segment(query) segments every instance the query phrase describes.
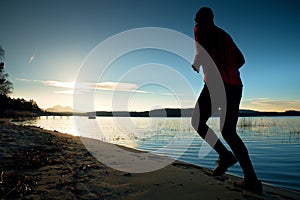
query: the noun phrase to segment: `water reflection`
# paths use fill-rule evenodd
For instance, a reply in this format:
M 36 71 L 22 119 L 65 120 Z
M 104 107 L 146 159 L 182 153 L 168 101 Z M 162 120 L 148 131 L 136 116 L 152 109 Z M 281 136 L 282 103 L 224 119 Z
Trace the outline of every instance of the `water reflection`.
M 267 117 L 263 118 L 255 117 L 245 117 L 239 119 L 238 126 L 238 132 L 249 141 L 254 140 L 263 140 L 264 142 L 277 143 L 300 143 L 300 122 L 299 117 Z
M 45 129 L 54 130 L 65 133 L 71 134 L 75 136 L 82 136 L 102 140 L 102 141 L 125 145 L 131 147 L 136 148 L 140 146 L 155 145 L 163 145 L 175 140 L 185 140 L 197 138 L 197 135 L 190 124 L 190 118 L 129 118 L 97 117 L 96 120 L 91 120 L 86 117 L 79 116 L 80 120 L 76 120 L 77 126 L 75 123 L 75 117 L 51 117 L 41 116 L 43 117 L 34 118 L 20 122 L 16 122 L 17 124 L 37 126 Z M 237 130 L 240 135 L 246 142 L 257 141 L 261 141 L 270 143 L 299 144 L 300 142 L 300 117 L 245 117 L 239 118 Z M 219 118 L 211 118 L 208 122 L 209 126 L 220 135 L 219 124 Z

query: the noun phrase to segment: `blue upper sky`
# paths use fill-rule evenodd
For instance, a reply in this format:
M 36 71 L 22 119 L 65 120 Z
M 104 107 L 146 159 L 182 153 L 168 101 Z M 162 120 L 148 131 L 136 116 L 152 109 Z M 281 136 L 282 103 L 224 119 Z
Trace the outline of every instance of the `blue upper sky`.
M 300 95 L 299 91 L 300 79 L 299 59 L 300 55 L 300 2 L 296 0 L 240 1 L 212 1 L 156 0 L 146 1 L 142 0 L 94 1 L 57 0 L 49 1 L 27 0 L 22 1 L 14 0 L 0 0 L 1 15 L 0 22 L 0 45 L 6 50 L 5 67 L 14 85 L 14 92 L 11 96 L 36 100 L 41 107 L 46 108 L 57 104 L 72 106 L 72 89 L 81 65 L 91 50 L 106 39 L 116 34 L 133 28 L 150 27 L 160 27 L 175 30 L 193 38 L 194 16 L 198 9 L 203 6 L 211 7 L 215 15 L 215 24 L 229 33 L 242 51 L 246 59 L 246 63 L 241 69 L 241 74 L 244 85 L 243 99 L 241 107 L 245 109 L 268 110 L 276 110 L 280 111 L 294 109 L 300 110 Z M 166 65 L 179 71 L 190 83 L 195 92 L 196 96 L 186 98 L 183 107 L 194 107 L 195 100 L 203 85 L 202 77 L 192 71 L 189 64 L 165 52 L 150 50 L 142 52 L 137 52 L 134 56 L 130 54 L 122 57 L 114 63 L 115 70 L 109 71 L 97 85 L 98 89 L 95 95 L 96 103 L 96 109 L 108 110 L 112 109 L 112 91 L 122 75 L 117 76 L 117 69 L 124 73 L 137 65 L 155 63 Z M 123 83 L 128 90 L 123 92 L 137 91 L 130 96 L 129 103 L 131 110 L 145 110 L 156 107 L 178 107 L 176 100 L 176 95 L 168 95 L 169 90 L 168 86 L 149 84 L 138 89 L 134 83 L 138 80 L 126 80 L 133 84 Z M 182 90 L 180 82 L 169 77 L 171 83 Z M 149 74 L 140 74 L 139 79 L 149 78 Z M 167 73 L 161 75 L 167 77 Z

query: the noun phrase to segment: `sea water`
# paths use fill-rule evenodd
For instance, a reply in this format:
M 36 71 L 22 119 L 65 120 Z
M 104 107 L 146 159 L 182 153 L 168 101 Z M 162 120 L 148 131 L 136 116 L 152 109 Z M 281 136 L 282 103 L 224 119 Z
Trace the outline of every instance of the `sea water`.
M 137 149 L 168 156 L 172 158 L 213 169 L 218 156 L 197 134 L 190 125 L 190 118 L 162 118 L 98 117 L 95 119 L 88 119 L 88 117 L 79 116 L 61 117 L 40 117 L 18 123 L 25 125 L 31 125 L 74 135 L 92 138 Z M 237 127 L 238 133 L 245 143 L 247 147 L 256 172 L 259 178 L 264 182 L 272 185 L 291 189 L 300 190 L 300 117 L 244 117 L 239 119 Z M 220 139 L 223 140 L 220 134 L 219 122 L 219 118 L 213 118 L 209 120 L 208 125 L 218 134 Z M 228 173 L 239 176 L 243 176 L 240 166 L 237 164 L 229 169 Z

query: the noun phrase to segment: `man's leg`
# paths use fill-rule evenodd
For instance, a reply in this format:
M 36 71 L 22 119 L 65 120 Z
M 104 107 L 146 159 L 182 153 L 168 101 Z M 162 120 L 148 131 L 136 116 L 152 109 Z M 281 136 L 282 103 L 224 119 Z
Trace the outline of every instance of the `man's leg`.
M 229 152 L 227 149 L 218 138 L 218 137 L 213 130 L 208 127 L 206 123 L 211 116 L 212 109 L 211 108 L 211 102 L 210 98 L 209 91 L 206 85 L 205 85 L 199 97 L 193 113 L 192 120 L 192 124 L 194 128 L 203 139 L 221 156 L 227 156 Z
M 230 147 L 238 160 L 242 169 L 243 169 L 244 175 L 245 180 L 257 180 L 257 177 L 254 171 L 246 146 L 238 135 L 236 131 L 236 127 L 238 119 L 239 113 L 239 107 L 240 101 L 242 94 L 242 87 L 236 86 L 226 86 L 227 104 L 226 113 L 221 113 L 221 125 L 224 121 L 224 125 L 222 131 L 222 135 L 223 137 Z

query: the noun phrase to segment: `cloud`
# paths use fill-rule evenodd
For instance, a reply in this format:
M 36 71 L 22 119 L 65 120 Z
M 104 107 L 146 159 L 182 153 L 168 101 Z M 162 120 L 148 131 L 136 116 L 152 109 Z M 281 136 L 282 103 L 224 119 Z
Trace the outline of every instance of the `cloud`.
M 147 94 L 151 94 L 168 95 L 173 95 L 172 93 L 154 92 L 138 89 L 140 87 L 136 84 L 131 83 L 113 82 L 100 82 L 102 83 L 98 83 L 94 85 L 93 84 L 93 88 L 100 90 L 121 91 L 119 92 L 131 92 Z
M 266 106 L 286 106 L 298 104 L 300 103 L 300 100 L 274 100 L 267 99 L 263 100 L 250 102 L 255 105 Z
M 265 106 L 279 106 L 290 105 L 299 104 L 300 102 L 300 100 L 280 100 L 265 98 L 251 98 L 249 99 L 244 99 L 243 102 L 244 102 L 256 105 Z
M 96 88 L 97 89 L 102 90 L 106 90 L 123 91 L 132 91 L 137 90 L 138 86 L 138 85 L 130 83 L 126 83 L 112 82 L 100 82 L 102 83 L 97 83 L 92 86 Z
M 35 57 L 35 53 L 33 53 L 33 54 L 29 59 L 28 63 L 30 64 L 34 59 Z
M 266 98 L 254 98 L 250 99 L 246 99 L 242 101 L 243 105 L 247 108 L 259 110 L 268 111 L 276 111 L 295 110 L 299 110 L 300 108 L 300 100 L 282 100 Z
M 47 80 L 33 80 L 29 79 L 15 78 L 19 81 L 28 82 L 34 82 L 53 87 L 60 88 L 69 89 L 67 90 L 57 91 L 54 93 L 65 94 L 74 94 L 74 91 L 76 91 L 76 94 L 84 94 L 90 92 L 94 90 L 112 91 L 125 92 L 140 93 L 147 94 L 169 95 L 171 96 L 174 94 L 170 93 L 161 93 L 148 91 L 144 90 L 140 90 L 138 85 L 133 83 L 111 82 L 90 83 L 86 82 L 82 83 L 69 82 L 65 81 Z
M 61 91 L 57 91 L 54 93 L 63 94 L 69 94 L 73 95 L 74 94 L 74 90 L 65 90 Z
M 35 82 L 40 83 L 44 85 L 56 87 L 65 88 L 73 89 L 74 87 L 74 82 L 57 81 L 51 80 L 34 80 L 30 79 L 16 78 L 16 80 L 26 82 Z
M 248 99 L 243 99 L 244 102 L 259 101 L 264 100 L 269 100 L 269 98 L 250 98 Z
M 72 88 L 72 89 L 74 88 L 74 84 L 76 83 L 72 82 L 68 82 L 58 81 L 54 81 L 48 80 L 50 81 L 38 81 L 44 84 L 45 85 L 56 87 L 65 88 Z

